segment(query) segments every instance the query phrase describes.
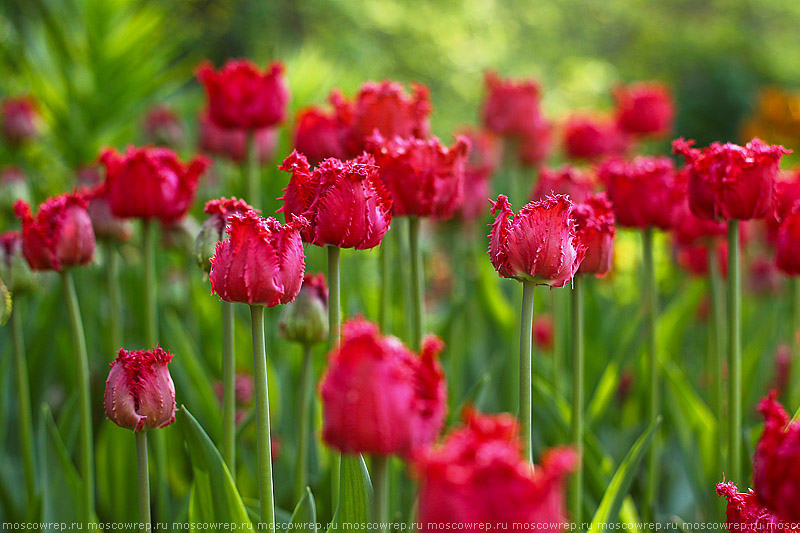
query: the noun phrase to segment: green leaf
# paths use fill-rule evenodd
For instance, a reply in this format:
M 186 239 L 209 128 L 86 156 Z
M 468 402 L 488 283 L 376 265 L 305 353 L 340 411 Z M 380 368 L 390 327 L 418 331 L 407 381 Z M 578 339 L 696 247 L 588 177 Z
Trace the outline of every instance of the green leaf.
M 53 418 L 49 405 L 42 405 L 38 426 L 39 472 L 41 482 L 42 508 L 41 521 L 63 521 L 68 520 L 77 521 L 81 518 L 76 513 L 80 506 L 77 498 L 81 493 L 82 482 L 65 446 L 64 442 Z
M 307 486 L 303 495 L 296 506 L 289 522 L 289 530 L 294 531 L 316 531 L 316 514 L 314 498 L 310 489 Z
M 131 502 L 138 501 L 137 468 L 135 438 L 131 431 L 106 422 L 101 427 L 97 437 L 96 454 L 98 510 L 103 512 L 121 522 L 125 521 L 136 522 L 139 516 L 137 509 Z
M 606 524 L 615 523 L 618 519 L 623 502 L 627 496 L 634 477 L 647 449 L 661 422 L 661 416 L 645 430 L 645 431 L 636 441 L 620 464 L 609 485 L 592 520 L 590 531 L 604 529 Z
M 223 522 L 250 525 L 251 523 L 239 494 L 228 470 L 214 444 L 197 421 L 183 405 L 179 418 L 179 425 L 182 429 L 191 460 L 194 477 L 190 495 L 189 518 L 190 523 L 218 523 Z
M 343 454 L 341 458 L 340 471 L 340 494 L 338 506 L 328 531 L 339 529 L 344 529 L 346 523 L 348 528 L 358 529 L 357 524 L 368 524 L 371 510 L 371 503 L 373 490 L 368 470 L 361 454 L 355 456 Z

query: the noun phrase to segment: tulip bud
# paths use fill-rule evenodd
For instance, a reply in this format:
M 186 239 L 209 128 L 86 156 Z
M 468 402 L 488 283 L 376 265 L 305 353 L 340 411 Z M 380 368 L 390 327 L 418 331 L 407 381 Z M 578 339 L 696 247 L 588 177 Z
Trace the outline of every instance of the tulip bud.
M 10 165 L 3 167 L 0 171 L 0 212 L 12 211 L 14 203 L 18 200 L 22 200 L 30 204 L 31 198 L 30 188 L 25 173 L 18 167 Z
M 39 115 L 34 100 L 29 97 L 16 98 L 6 99 L 2 105 L 2 133 L 5 140 L 8 144 L 17 145 L 23 142 L 33 139 L 37 136 L 39 129 Z
M 306 273 L 300 291 L 294 301 L 286 306 L 282 314 L 279 324 L 279 331 L 285 339 L 308 346 L 327 339 L 329 331 L 327 311 L 328 299 L 328 291 L 324 277 L 321 273 L 317 275 Z
M 194 254 L 199 267 L 209 274 L 211 266 L 210 258 L 214 255 L 217 243 L 224 239 L 226 226 L 231 214 L 241 214 L 251 210 L 259 212 L 247 204 L 244 200 L 239 200 L 234 197 L 229 199 L 224 198 L 210 201 L 205 205 L 205 211 L 209 216 L 202 225 L 195 241 Z
M 146 115 L 143 126 L 144 134 L 146 141 L 152 144 L 175 148 L 181 146 L 184 140 L 184 128 L 179 116 L 172 110 L 163 106 L 157 106 L 150 110 Z
M 34 272 L 30 268 L 22 253 L 22 236 L 20 232 L 16 231 L 10 231 L 0 234 L 0 278 L 11 293 L 18 295 L 33 290 L 36 286 L 36 277 Z
M 105 390 L 105 409 L 107 417 L 119 426 L 136 431 L 164 427 L 175 421 L 176 402 L 174 384 L 167 367 L 173 356 L 158 346 L 154 349 L 139 351 L 128 351 L 120 348 L 117 359 L 112 363 Z

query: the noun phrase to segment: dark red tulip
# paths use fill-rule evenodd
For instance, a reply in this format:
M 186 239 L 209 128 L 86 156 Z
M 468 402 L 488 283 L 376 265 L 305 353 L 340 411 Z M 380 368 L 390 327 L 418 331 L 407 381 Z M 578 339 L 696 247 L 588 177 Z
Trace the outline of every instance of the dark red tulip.
M 209 275 L 212 291 L 225 301 L 246 303 L 251 305 L 258 304 L 272 307 L 292 301 L 300 290 L 305 266 L 305 258 L 300 233 L 308 224 L 304 218 L 296 217 L 289 223 L 282 225 L 274 218 L 263 219 L 253 210 L 240 214 L 229 215 L 227 231 L 230 237 L 218 243 L 211 261 L 212 266 Z
M 528 530 L 560 532 L 568 521 L 565 508 L 565 484 L 568 474 L 577 465 L 578 457 L 572 450 L 563 448 L 549 449 L 543 456 L 541 465 L 533 467 L 522 458 L 518 426 L 512 415 L 483 415 L 468 409 L 465 413 L 465 424 L 450 433 L 442 444 L 427 451 L 420 456 L 416 464 L 420 479 L 419 504 L 419 517 L 422 532 L 438 531 L 444 528 L 468 532 L 512 530 L 513 526 Z
M 64 194 L 48 199 L 40 205 L 38 213 L 34 216 L 28 204 L 20 199 L 14 206 L 17 217 L 22 220 L 23 254 L 33 270 L 51 270 L 60 271 L 68 267 L 87 264 L 92 261 L 96 245 L 91 220 L 86 210 L 87 204 L 84 198 L 77 194 Z
M 209 273 L 211 265 L 210 259 L 214 254 L 217 243 L 225 238 L 225 231 L 231 215 L 238 214 L 243 214 L 249 211 L 260 212 L 249 205 L 244 201 L 234 197 L 228 198 L 222 198 L 206 202 L 204 210 L 208 217 L 204 222 L 197 236 L 195 243 L 195 258 L 202 269 Z
M 625 135 L 609 117 L 578 114 L 569 117 L 564 125 L 563 140 L 564 150 L 568 158 L 593 160 L 613 155 L 623 155 L 629 149 L 629 142 Z
M 248 134 L 247 130 L 232 128 L 223 128 L 217 125 L 205 113 L 200 115 L 199 134 L 199 149 L 208 154 L 226 158 L 237 163 L 243 163 L 247 157 L 247 141 Z M 271 161 L 274 155 L 277 143 L 277 130 L 272 127 L 255 130 L 254 138 L 257 161 L 263 165 Z
M 376 326 L 360 318 L 344 324 L 342 343 L 338 349 L 330 354 L 329 365 L 320 385 L 320 393 L 323 404 L 323 438 L 327 444 L 345 453 L 393 454 L 408 457 L 417 451 L 431 445 L 442 427 L 446 408 L 446 386 L 443 372 L 436 356 L 444 346 L 438 338 L 427 336 L 419 356 L 411 352 L 397 338 L 381 336 Z
M 353 148 L 358 152 L 365 148 L 367 139 L 377 131 L 384 138 L 402 137 L 425 138 L 429 135 L 430 128 L 428 118 L 432 109 L 429 99 L 429 92 L 426 86 L 419 84 L 412 84 L 412 95 L 406 94 L 401 83 L 384 80 L 380 83 L 368 82 L 363 85 L 355 99 L 352 132 L 352 137 L 355 144 Z
M 631 160 L 614 159 L 606 161 L 599 166 L 597 172 L 601 181 L 606 185 L 608 196 L 613 205 L 617 223 L 622 226 L 639 228 L 656 227 L 666 230 L 670 227 L 675 203 L 675 180 L 673 162 L 667 157 L 637 157 Z
M 712 143 L 708 148 L 701 150 L 692 148 L 694 141 L 687 141 L 681 138 L 673 142 L 673 152 L 683 155 L 690 170 L 689 185 L 689 198 L 691 211 L 699 217 L 710 219 L 718 218 L 747 220 L 753 218 L 761 218 L 767 215 L 773 207 L 775 180 L 781 156 L 790 152 L 778 145 L 767 145 L 756 137 L 744 147 L 729 143 L 724 144 Z
M 168 426 L 175 421 L 176 404 L 174 383 L 169 373 L 168 364 L 173 356 L 162 348 L 157 347 L 151 350 L 131 351 L 120 349 L 117 358 L 111 364 L 111 370 L 106 382 L 105 397 L 105 409 L 107 417 L 120 427 L 130 429 L 135 432 Z
M 540 167 L 539 176 L 530 198 L 531 201 L 539 200 L 550 194 L 561 194 L 566 195 L 575 203 L 583 202 L 591 195 L 596 187 L 596 181 L 592 173 L 569 165 L 564 165 L 558 168 Z
M 450 218 L 464 201 L 464 166 L 469 150 L 469 141 L 463 137 L 457 137 L 455 143 L 450 147 L 443 146 L 436 137 L 425 139 L 395 137 L 389 140 L 377 134 L 368 140 L 368 149 L 374 155 L 381 179 L 391 193 L 393 201 L 393 213 L 397 216 L 431 217 L 441 219 Z
M 616 231 L 614 224 L 614 211 L 604 192 L 589 197 L 584 201 L 575 205 L 572 214 L 578 239 L 586 248 L 585 255 L 577 273 L 602 276 L 611 270 L 613 263 L 613 244 Z
M 715 237 L 726 235 L 726 225 L 720 221 L 696 217 L 689 207 L 688 186 L 689 171 L 685 168 L 676 174 L 675 195 L 675 201 L 670 230 L 677 244 L 682 245 L 688 245 L 695 244 L 699 241 L 708 241 Z
M 138 148 L 130 146 L 124 154 L 117 153 L 114 149 L 106 149 L 101 153 L 100 160 L 106 168 L 106 197 L 115 216 L 122 218 L 158 218 L 165 224 L 173 223 L 180 219 L 188 212 L 194 199 L 198 180 L 210 163 L 207 158 L 200 156 L 194 158 L 188 165 L 181 162 L 173 151 L 165 148 L 155 147 Z
M 39 134 L 39 123 L 40 117 L 36 103 L 31 97 L 27 97 L 9 98 L 4 100 L 0 109 L 0 114 L 2 118 L 2 131 L 4 139 L 8 144 L 16 145 L 34 138 Z
M 791 213 L 792 209 L 800 200 L 800 168 L 787 172 L 779 172 L 776 178 L 775 188 L 774 217 L 777 222 L 781 222 L 787 215 Z M 767 217 L 767 222 L 771 221 L 771 217 Z
M 786 215 L 783 220 L 778 231 L 776 245 L 776 265 L 780 271 L 789 276 L 796 276 L 800 275 L 800 205 L 797 205 L 790 214 Z
M 170 108 L 163 106 L 156 106 L 147 112 L 143 125 L 145 141 L 152 144 L 175 148 L 179 147 L 183 144 L 185 137 L 184 126 L 178 114 Z
M 304 155 L 314 166 L 326 158 L 334 158 L 344 160 L 357 154 L 351 154 L 352 144 L 354 112 L 353 105 L 349 102 L 338 92 L 333 92 L 329 98 L 333 111 L 327 114 L 322 108 L 314 106 L 301 111 L 296 119 L 297 125 L 295 132 L 295 149 Z
M 215 71 L 209 62 L 204 63 L 197 69 L 197 76 L 204 87 L 207 98 L 209 115 L 213 122 L 223 128 L 232 128 L 251 131 L 274 126 L 285 120 L 289 96 L 289 92 L 283 75 L 284 67 L 280 62 L 272 62 L 263 73 L 252 63 L 246 60 L 229 60 L 220 71 Z
M 512 277 L 522 281 L 532 281 L 538 284 L 560 287 L 572 282 L 585 253 L 585 247 L 578 239 L 571 216 L 573 204 L 565 195 L 551 195 L 539 201 L 528 203 L 515 215 L 506 196 L 501 194 L 491 208 L 491 213 L 496 216 L 490 235 L 489 255 L 493 265 L 502 277 Z
M 666 136 L 672 131 L 675 112 L 675 107 L 670 90 L 665 85 L 654 83 L 637 83 L 626 87 L 621 86 L 613 90 L 617 105 L 616 112 L 616 121 L 621 129 L 632 134 L 645 135 Z
M 540 350 L 548 352 L 553 349 L 555 333 L 553 320 L 550 315 L 535 315 L 532 328 L 533 340 L 537 348 Z
M 495 73 L 490 71 L 485 74 L 486 93 L 482 111 L 482 118 L 484 126 L 491 131 L 502 137 L 523 139 L 531 135 L 543 132 L 541 123 L 545 120 L 542 114 L 540 106 L 540 89 L 538 84 L 532 80 L 503 80 Z
M 471 148 L 464 167 L 464 200 L 461 206 L 457 211 L 456 216 L 463 220 L 473 220 L 485 215 L 486 200 L 490 195 L 490 183 L 492 176 L 499 165 L 502 154 L 502 148 L 498 138 L 488 131 L 469 128 L 461 129 L 460 134 L 470 140 Z
M 304 241 L 319 246 L 335 246 L 341 248 L 369 249 L 379 245 L 390 224 L 392 216 L 392 200 L 378 176 L 378 169 L 371 155 L 365 154 L 346 162 L 331 158 L 323 161 L 312 171 L 305 157 L 295 150 L 279 168 L 292 174 L 284 196 L 280 198 L 285 203 L 279 211 L 284 212 L 288 223 L 301 214 L 310 224 L 303 234 Z
M 536 167 L 540 165 L 547 159 L 551 152 L 553 147 L 553 125 L 545 119 L 543 117 L 533 128 L 518 140 L 517 146 L 519 161 L 523 166 Z

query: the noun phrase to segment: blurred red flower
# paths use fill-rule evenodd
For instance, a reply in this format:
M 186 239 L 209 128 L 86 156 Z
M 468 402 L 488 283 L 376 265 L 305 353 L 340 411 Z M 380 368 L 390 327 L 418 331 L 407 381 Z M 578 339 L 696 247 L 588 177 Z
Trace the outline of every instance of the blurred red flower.
M 406 94 L 402 84 L 388 80 L 377 82 L 367 82 L 362 86 L 355 99 L 353 110 L 352 137 L 354 152 L 358 153 L 366 147 L 367 141 L 376 131 L 383 137 L 389 139 L 394 137 L 411 138 L 426 138 L 429 134 L 430 128 L 428 118 L 432 109 L 429 99 L 429 92 L 426 86 L 419 84 L 412 84 L 412 94 Z
M 479 218 L 485 214 L 487 201 L 490 195 L 490 183 L 492 176 L 500 163 L 502 154 L 499 139 L 489 131 L 472 128 L 464 128 L 458 133 L 469 140 L 471 148 L 464 167 L 464 200 L 461 206 L 456 212 L 456 216 L 463 220 L 473 220 Z
M 144 134 L 146 142 L 152 144 L 175 148 L 179 147 L 183 144 L 185 136 L 184 127 L 178 114 L 170 108 L 163 106 L 156 106 L 148 111 L 145 117 L 143 125 Z
M 330 114 L 325 112 L 322 108 L 315 106 L 302 110 L 297 116 L 294 142 L 295 149 L 306 157 L 310 163 L 315 165 L 328 158 L 346 159 L 355 155 L 352 137 L 352 131 L 354 116 L 353 104 L 349 103 L 339 92 L 333 91 L 328 99 L 334 109 Z
M 791 276 L 795 276 L 800 275 L 800 205 L 796 205 L 792 212 L 784 217 L 778 231 L 776 245 L 776 267 L 785 274 Z
M 247 157 L 247 130 L 235 128 L 224 128 L 217 125 L 211 120 L 206 112 L 200 115 L 199 130 L 199 149 L 205 153 L 226 158 L 237 163 L 243 163 Z M 266 127 L 255 130 L 254 137 L 256 156 L 259 163 L 265 164 L 272 160 L 277 144 L 277 131 L 275 127 Z
M 616 229 L 614 223 L 614 214 L 611 204 L 604 193 L 599 193 L 589 197 L 584 201 L 575 205 L 572 212 L 576 233 L 579 240 L 586 248 L 585 255 L 579 267 L 578 273 L 602 276 L 611 270 L 613 263 L 613 246 Z
M 533 323 L 533 340 L 538 349 L 544 351 L 548 352 L 552 350 L 554 343 L 554 326 L 552 317 L 549 315 L 535 315 Z
M 613 155 L 624 155 L 627 151 L 630 144 L 624 132 L 620 131 L 615 123 L 610 117 L 580 114 L 570 116 L 565 123 L 563 134 L 564 150 L 568 158 L 593 160 Z
M 36 103 L 31 96 L 22 96 L 24 97 L 9 98 L 5 99 L 0 107 L 0 113 L 2 120 L 2 133 L 6 142 L 11 145 L 16 145 L 34 138 L 38 135 L 40 117 Z
M 223 197 L 206 203 L 204 210 L 208 217 L 202 225 L 195 241 L 195 257 L 200 267 L 208 273 L 211 266 L 210 259 L 214 254 L 217 243 L 224 239 L 227 225 L 231 216 L 235 214 L 243 214 L 249 211 L 260 213 L 260 211 L 252 207 L 243 200 L 234 197 L 228 198 Z
M 584 202 L 595 189 L 595 179 L 593 174 L 570 165 L 563 165 L 557 168 L 540 167 L 538 179 L 530 197 L 531 201 L 541 200 L 546 196 L 552 194 L 560 194 L 567 195 L 572 202 L 577 203 Z
M 670 90 L 664 85 L 656 83 L 641 83 L 617 87 L 613 92 L 617 104 L 616 113 L 616 122 L 622 130 L 632 134 L 645 135 L 667 136 L 672 130 L 675 113 L 675 106 Z
M 487 129 L 502 137 L 524 138 L 541 131 L 541 123 L 544 119 L 540 107 L 540 86 L 532 80 L 503 80 L 495 73 L 490 71 L 485 73 L 485 83 L 487 92 L 484 102 L 482 112 L 483 123 Z
M 667 157 L 637 157 L 631 160 L 613 159 L 603 162 L 598 168 L 597 172 L 600 179 L 606 185 L 608 196 L 613 205 L 617 223 L 626 227 L 643 228 L 653 226 L 664 230 L 669 229 L 675 204 L 674 181 L 675 183 L 673 162 Z

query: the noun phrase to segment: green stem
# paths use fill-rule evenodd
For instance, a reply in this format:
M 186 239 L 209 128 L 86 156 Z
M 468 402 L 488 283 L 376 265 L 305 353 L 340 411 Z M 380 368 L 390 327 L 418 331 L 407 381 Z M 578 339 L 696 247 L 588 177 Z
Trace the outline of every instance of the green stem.
M 717 439 L 717 448 L 720 452 L 716 458 L 718 466 L 717 471 L 724 464 L 722 459 L 725 446 L 725 440 L 723 430 L 725 419 L 723 412 L 724 401 L 723 394 L 723 368 L 724 338 L 724 309 L 723 280 L 716 257 L 715 245 L 710 245 L 708 249 L 709 267 L 709 280 L 711 300 L 711 357 L 709 373 L 712 387 L 712 399 L 718 424 Z
M 419 245 L 420 227 L 420 218 L 411 216 L 409 219 L 409 238 L 412 282 L 412 309 L 413 313 L 412 328 L 412 349 L 419 350 L 421 345 L 424 318 L 423 317 L 423 301 L 424 283 L 423 270 Z
M 19 433 L 25 477 L 28 509 L 33 509 L 36 495 L 36 477 L 35 470 L 33 428 L 28 372 L 25 349 L 22 322 L 22 314 L 18 298 L 14 301 L 15 305 L 11 315 L 11 323 L 13 346 L 13 355 L 16 374 L 19 409 L 20 425 Z
M 384 239 L 380 246 L 379 253 L 380 275 L 381 276 L 380 283 L 379 324 L 381 332 L 388 333 L 388 324 L 390 308 L 391 275 L 390 270 L 390 261 L 389 257 L 390 250 L 388 247 L 388 240 Z
M 312 418 L 312 394 L 314 383 L 312 349 L 312 344 L 303 344 L 303 356 L 302 375 L 300 383 L 300 398 L 299 402 L 300 408 L 298 422 L 298 444 L 295 473 L 295 498 L 298 502 L 302 496 L 308 481 L 308 471 L 307 473 L 309 442 L 309 426 Z
M 140 515 L 140 521 L 144 526 L 143 530 L 146 531 L 150 530 L 151 520 L 149 477 L 147 442 L 147 435 L 145 431 L 135 432 L 138 466 L 139 509 Z
M 560 299 L 562 291 L 551 290 L 550 293 L 551 315 L 553 319 L 553 333 L 554 337 L 553 350 L 553 387 L 556 398 L 562 398 L 562 379 L 564 363 L 564 349 L 562 341 L 562 327 L 564 311 L 562 311 L 562 307 Z
M 739 220 L 728 220 L 728 258 L 729 264 L 728 271 L 728 328 L 729 339 L 728 343 L 729 357 L 729 396 L 730 422 L 729 465 L 730 479 L 742 483 L 746 480 L 741 479 L 742 447 L 742 412 L 741 379 L 741 285 L 739 234 Z
M 535 282 L 531 281 L 523 281 L 523 294 L 521 320 L 520 337 L 519 384 L 519 413 L 525 458 L 531 463 L 533 462 L 532 449 L 532 387 L 531 383 L 532 375 L 532 326 Z
M 269 527 L 274 528 L 275 520 L 275 513 L 273 487 L 269 403 L 264 325 L 264 305 L 250 305 L 251 312 L 256 404 L 258 462 L 258 477 L 261 517 L 261 523 L 269 524 Z
M 659 376 L 657 356 L 656 331 L 657 302 L 653 242 L 653 227 L 647 227 L 642 231 L 643 243 L 643 266 L 644 272 L 643 289 L 643 306 L 645 311 L 646 337 L 646 346 L 649 396 L 648 407 L 648 423 L 653 424 L 659 415 Z M 659 474 L 657 461 L 658 455 L 657 439 L 654 439 L 648 451 L 647 470 L 647 480 L 644 509 L 652 521 L 655 514 L 654 507 L 656 503 Z
M 797 337 L 800 332 L 800 281 L 795 275 L 789 279 L 790 284 L 791 314 L 791 319 L 789 336 L 788 341 L 791 347 L 791 363 L 790 367 L 792 375 L 789 387 L 788 395 L 790 405 L 795 406 L 800 402 L 800 368 L 800 342 Z
M 247 132 L 247 184 L 248 196 L 247 200 L 256 208 L 261 207 L 260 167 L 258 158 L 257 147 L 255 140 L 255 133 L 253 129 Z
M 231 302 L 221 301 L 222 311 L 222 337 L 223 343 L 222 358 L 223 392 L 222 420 L 223 426 L 222 450 L 224 459 L 233 478 L 235 479 L 236 471 L 236 421 L 235 368 L 234 321 L 234 306 Z
M 70 270 L 65 270 L 60 273 L 73 336 L 73 351 L 77 360 L 79 405 L 80 413 L 80 436 L 82 489 L 80 515 L 84 522 L 92 522 L 94 509 L 94 461 L 92 430 L 91 407 L 91 398 L 88 357 L 84 331 L 79 305 L 72 276 Z
M 575 276 L 573 281 L 571 309 L 572 321 L 573 382 L 572 421 L 572 434 L 573 446 L 579 457 L 579 463 L 572 479 L 572 505 L 571 514 L 573 522 L 578 525 L 582 524 L 583 496 L 583 430 L 584 390 L 584 323 L 582 286 L 583 282 L 582 276 Z
M 106 269 L 109 307 L 109 320 L 111 347 L 110 353 L 114 353 L 123 346 L 122 321 L 122 313 L 121 294 L 119 277 L 120 257 L 116 246 L 109 241 L 106 245 L 106 261 L 105 265 Z
M 389 484 L 388 459 L 386 456 L 377 454 L 372 456 L 372 478 L 374 486 L 373 512 L 372 521 L 376 524 L 375 533 L 384 533 L 388 531 L 389 513 L 389 496 L 390 488 Z
M 328 270 L 329 304 L 328 308 L 329 316 L 329 349 L 332 350 L 339 346 L 341 334 L 340 276 L 340 248 L 328 245 Z M 332 508 L 336 509 L 338 505 L 340 488 L 340 469 L 341 457 L 339 453 L 331 449 L 331 468 L 332 498 Z

